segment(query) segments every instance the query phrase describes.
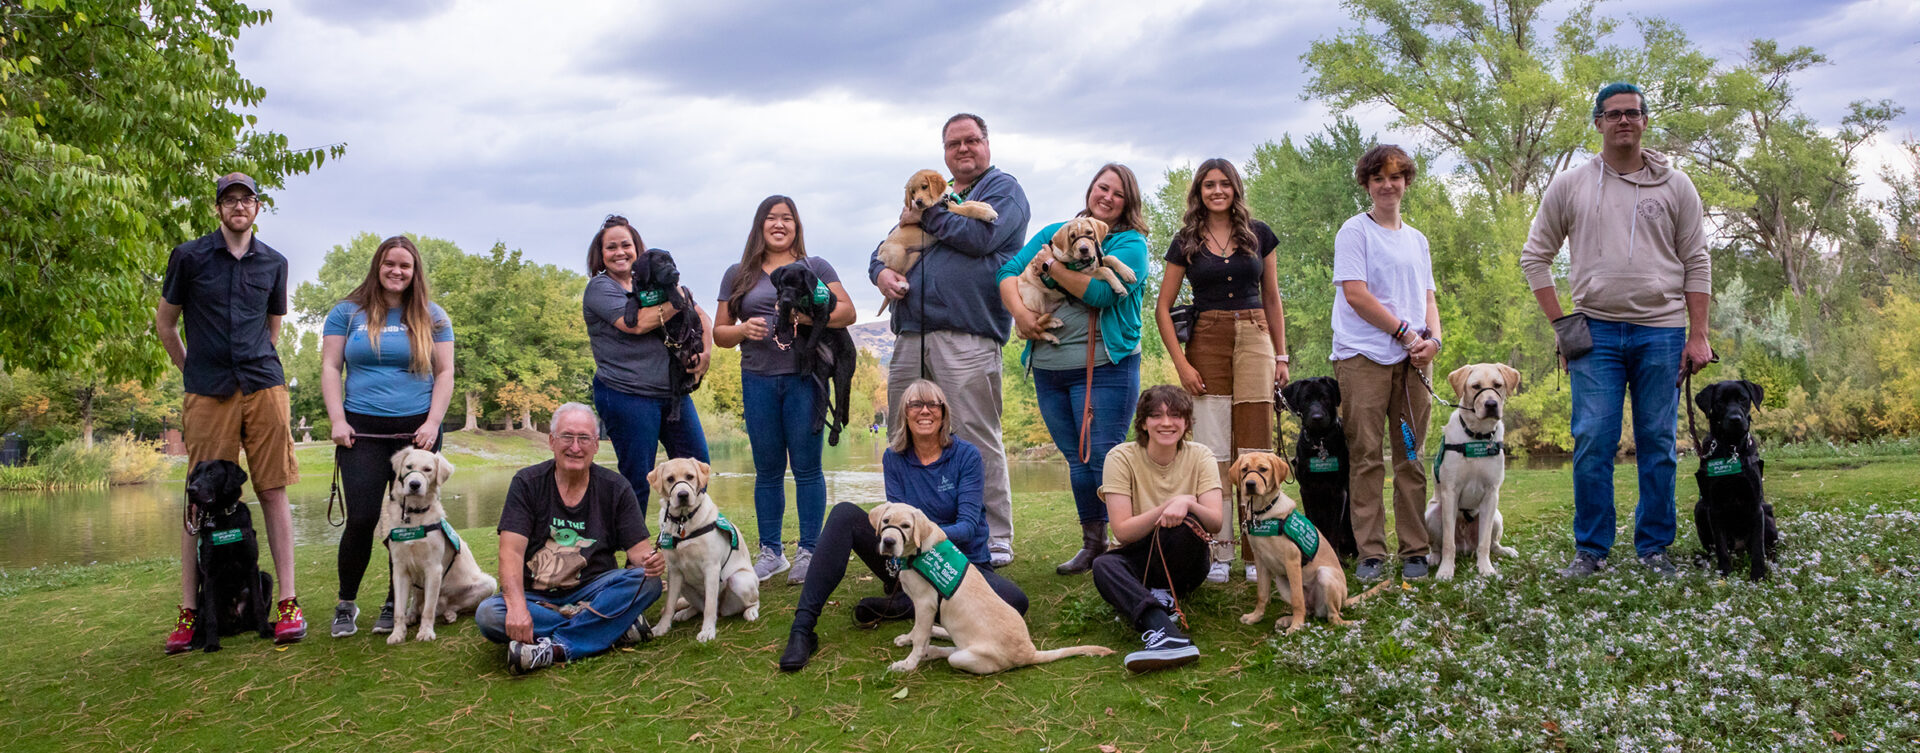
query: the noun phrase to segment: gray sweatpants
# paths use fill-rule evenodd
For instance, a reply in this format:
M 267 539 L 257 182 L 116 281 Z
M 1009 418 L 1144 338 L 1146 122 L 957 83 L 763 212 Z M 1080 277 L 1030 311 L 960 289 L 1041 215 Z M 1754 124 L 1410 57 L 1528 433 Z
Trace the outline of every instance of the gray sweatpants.
M 1010 482 L 1001 428 L 1002 385 L 1001 345 L 990 338 L 954 331 L 937 331 L 924 334 L 926 377 L 943 389 L 948 401 L 951 423 L 957 436 L 976 446 L 983 463 L 983 504 L 992 542 L 1010 544 L 1013 537 Z M 888 437 L 901 429 L 901 396 L 908 384 L 922 376 L 923 333 L 902 333 L 896 338 L 888 375 Z

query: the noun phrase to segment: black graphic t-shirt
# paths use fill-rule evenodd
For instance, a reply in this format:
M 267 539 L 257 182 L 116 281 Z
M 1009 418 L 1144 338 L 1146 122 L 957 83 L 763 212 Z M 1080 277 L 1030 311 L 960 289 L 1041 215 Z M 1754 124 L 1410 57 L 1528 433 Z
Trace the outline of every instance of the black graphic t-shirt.
M 497 531 L 519 533 L 529 538 L 522 584 L 529 594 L 556 595 L 574 590 L 586 581 L 618 567 L 614 552 L 626 550 L 650 536 L 631 485 L 615 471 L 592 465 L 588 488 L 579 505 L 570 508 L 560 499 L 554 462 L 550 460 L 518 471 L 510 485 Z

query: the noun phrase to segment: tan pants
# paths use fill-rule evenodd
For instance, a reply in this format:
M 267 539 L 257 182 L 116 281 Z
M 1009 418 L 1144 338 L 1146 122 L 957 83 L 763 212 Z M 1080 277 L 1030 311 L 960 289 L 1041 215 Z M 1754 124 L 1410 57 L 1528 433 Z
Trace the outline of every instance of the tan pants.
M 248 473 L 256 493 L 282 488 L 299 481 L 298 464 L 292 449 L 290 399 L 286 386 L 276 386 L 248 394 L 238 392 L 223 398 L 192 394 L 185 394 L 182 418 L 184 443 L 188 452 L 190 467 L 202 461 L 223 459 L 238 463 L 244 448 Z
M 937 331 L 930 333 L 902 333 L 897 337 L 888 374 L 888 439 L 901 430 L 902 394 L 908 384 L 922 376 L 921 353 L 924 338 L 927 378 L 943 388 L 950 411 L 950 421 L 956 435 L 974 445 L 981 454 L 983 477 L 983 506 L 992 541 L 1009 545 L 1013 536 L 1010 483 L 1001 428 L 1002 384 L 1002 357 L 1000 345 L 990 338 L 961 332 Z
M 1274 349 L 1263 309 L 1234 311 L 1206 311 L 1199 314 L 1185 354 L 1205 385 L 1205 393 L 1195 399 L 1194 440 L 1214 451 L 1231 514 L 1211 550 L 1212 562 L 1230 562 L 1238 523 L 1244 523 L 1247 513 L 1226 473 L 1232 461 L 1245 452 L 1264 452 L 1273 450 L 1273 413 Z M 1251 563 L 1251 553 L 1243 551 L 1243 558 Z
M 1382 366 L 1361 355 L 1335 362 L 1335 371 L 1341 394 L 1340 412 L 1350 455 L 1350 499 L 1353 530 L 1361 560 L 1385 557 L 1383 493 L 1385 470 L 1382 453 L 1387 452 L 1393 460 L 1395 533 L 1400 557 L 1425 556 L 1430 548 L 1424 518 L 1427 490 L 1424 441 L 1431 410 L 1430 396 L 1405 362 Z M 1401 429 L 1402 420 L 1412 428 L 1420 459 L 1408 460 Z

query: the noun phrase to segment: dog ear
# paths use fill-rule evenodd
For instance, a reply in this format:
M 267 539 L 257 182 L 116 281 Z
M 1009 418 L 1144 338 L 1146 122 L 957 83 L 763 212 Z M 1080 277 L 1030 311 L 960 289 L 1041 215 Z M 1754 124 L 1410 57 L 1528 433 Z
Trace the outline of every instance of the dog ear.
M 887 507 L 892 503 L 883 502 L 872 509 L 868 514 L 870 527 L 877 533 L 881 527 L 881 523 Z
M 649 486 L 658 490 L 658 478 L 662 471 L 661 466 L 657 466 L 649 471 L 645 478 Z
M 1069 222 L 1061 225 L 1057 231 L 1053 234 L 1049 244 L 1058 257 L 1059 251 L 1065 249 L 1070 241 L 1070 236 L 1073 223 Z
M 1521 383 L 1521 374 L 1514 368 L 1505 364 L 1498 364 L 1496 365 L 1507 385 L 1506 393 L 1511 394 L 1517 391 Z
M 1283 458 L 1276 454 L 1269 454 L 1269 459 L 1275 469 L 1275 484 L 1282 483 L 1292 478 L 1292 472 L 1290 464 Z
M 1103 242 L 1105 238 L 1109 233 L 1110 229 L 1109 225 L 1104 221 L 1092 218 L 1085 219 L 1093 225 L 1095 232 L 1095 239 L 1096 244 Z
M 1329 378 L 1323 377 L 1319 379 L 1326 380 L 1322 383 L 1327 386 L 1333 405 L 1337 407 L 1342 402 L 1340 386 L 1337 380 Z
M 1694 403 L 1697 408 L 1704 412 L 1711 412 L 1711 402 L 1710 398 L 1711 394 L 1718 385 L 1714 384 L 1706 387 L 1698 391 L 1694 397 Z
M 1299 410 L 1298 406 L 1301 400 L 1299 393 L 1303 382 L 1299 381 L 1291 381 L 1281 388 L 1280 394 L 1292 411 L 1297 413 Z
M 404 473 L 404 465 L 406 456 L 410 449 L 404 448 L 391 455 L 390 462 L 394 476 L 397 477 Z
M 1460 367 L 1449 373 L 1447 379 L 1452 388 L 1457 399 L 1461 399 L 1466 389 L 1466 382 L 1475 365 L 1469 364 Z
M 228 495 L 240 494 L 249 475 L 236 463 L 229 461 L 222 461 L 223 475 L 224 480 L 223 489 L 224 493 Z
M 1242 483 L 1247 470 L 1247 466 L 1252 455 L 1242 455 L 1233 461 L 1229 468 L 1228 477 L 1232 485 L 1237 486 Z
M 914 525 L 917 550 L 924 552 L 931 550 L 935 545 L 947 538 L 943 529 L 933 523 L 923 511 L 916 507 L 910 509 Z
M 699 488 L 704 490 L 708 487 L 711 471 L 709 463 L 696 461 L 698 470 Z
M 1741 380 L 1737 383 L 1743 386 L 1750 397 L 1753 407 L 1759 408 L 1763 401 L 1764 391 L 1761 385 L 1745 380 Z
M 443 484 L 447 482 L 455 470 L 455 466 L 443 456 L 435 453 L 436 465 L 436 485 Z

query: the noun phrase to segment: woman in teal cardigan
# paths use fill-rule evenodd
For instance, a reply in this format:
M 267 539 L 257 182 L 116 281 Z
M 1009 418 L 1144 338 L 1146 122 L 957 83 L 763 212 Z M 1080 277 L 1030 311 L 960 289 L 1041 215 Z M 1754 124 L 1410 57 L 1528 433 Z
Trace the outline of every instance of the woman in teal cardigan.
M 1148 271 L 1147 224 L 1138 183 L 1131 169 L 1111 162 L 1099 169 L 1086 194 L 1086 209 L 1077 215 L 1102 220 L 1111 230 L 1102 245 L 1102 252 L 1127 265 L 1136 275 L 1121 296 L 1106 284 L 1051 260 L 1047 245 L 1063 222 L 1043 227 L 998 273 L 999 291 L 1020 335 L 1029 341 L 1022 360 L 1031 370 L 1040 412 L 1057 447 L 1067 458 L 1073 492 L 1083 531 L 1083 549 L 1055 569 L 1060 575 L 1088 572 L 1094 558 L 1106 551 L 1107 512 L 1098 492 L 1107 451 L 1124 440 L 1139 391 L 1141 314 Z M 1037 315 L 1022 304 L 1016 279 L 1040 253 L 1047 277 L 1069 296 L 1054 315 L 1064 326 L 1044 331 L 1058 337 L 1058 344 L 1042 339 Z

